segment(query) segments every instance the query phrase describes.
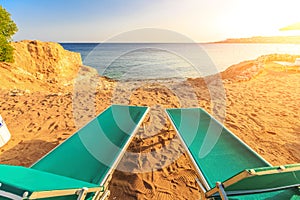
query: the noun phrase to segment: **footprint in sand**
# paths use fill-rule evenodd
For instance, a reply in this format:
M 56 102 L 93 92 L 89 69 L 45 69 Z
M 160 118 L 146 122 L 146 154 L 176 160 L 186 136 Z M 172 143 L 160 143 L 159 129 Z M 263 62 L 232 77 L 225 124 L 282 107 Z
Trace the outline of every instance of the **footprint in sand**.
M 194 170 L 190 169 L 188 169 L 180 171 L 180 175 L 174 178 L 175 181 L 180 182 L 190 187 L 192 186 L 194 189 L 196 180 L 197 177 L 197 173 Z
M 258 114 L 254 113 L 249 114 L 253 117 L 257 117 L 257 115 Z
M 157 191 L 157 192 L 154 197 L 153 199 L 166 200 L 173 200 L 174 198 L 172 194 L 167 192 Z

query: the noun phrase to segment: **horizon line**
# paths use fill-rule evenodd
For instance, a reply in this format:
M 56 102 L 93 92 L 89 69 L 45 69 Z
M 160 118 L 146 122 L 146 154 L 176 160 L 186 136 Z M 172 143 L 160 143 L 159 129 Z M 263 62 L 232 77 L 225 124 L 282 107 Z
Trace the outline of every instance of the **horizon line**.
M 144 44 L 190 44 L 196 43 L 197 44 L 204 44 L 223 43 L 229 43 L 225 41 L 232 40 L 239 40 L 255 38 L 275 38 L 296 37 L 300 37 L 300 35 L 292 35 L 280 36 L 276 35 L 266 36 L 254 35 L 256 36 L 242 37 L 231 37 L 229 38 L 212 41 L 197 41 L 193 42 L 181 41 L 104 41 L 100 41 L 90 40 L 92 41 L 86 40 L 75 40 L 67 41 L 69 40 L 61 41 L 47 40 L 33 39 L 29 39 L 13 40 L 13 42 L 18 42 L 26 40 L 30 40 L 34 41 L 35 40 L 48 42 L 65 43 L 88 43 L 92 44 L 107 43 L 115 43 L 124 44 L 128 43 L 129 44 L 131 43 Z M 238 42 L 232 42 L 235 43 L 240 43 Z M 250 42 L 245 42 L 248 43 Z

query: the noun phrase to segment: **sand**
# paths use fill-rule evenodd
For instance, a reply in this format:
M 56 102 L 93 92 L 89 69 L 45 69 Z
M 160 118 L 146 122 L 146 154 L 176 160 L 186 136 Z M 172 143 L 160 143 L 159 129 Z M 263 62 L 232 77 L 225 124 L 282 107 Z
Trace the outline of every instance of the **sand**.
M 174 129 L 164 114 L 163 109 L 173 107 L 191 107 L 200 106 L 219 117 L 223 114 L 211 111 L 214 106 L 223 106 L 222 102 L 212 104 L 207 85 L 202 79 L 195 79 L 186 81 L 180 80 L 155 81 L 143 82 L 139 81 L 115 83 L 104 78 L 95 77 L 77 82 L 77 87 L 92 81 L 95 85 L 91 84 L 82 91 L 68 88 L 57 91 L 17 90 L 2 89 L 0 93 L 0 112 L 6 123 L 12 135 L 10 142 L 0 149 L 0 163 L 27 166 L 32 164 L 57 145 L 62 142 L 96 114 L 101 112 L 112 103 L 121 103 L 135 105 L 151 106 L 151 110 L 128 149 L 128 153 L 124 156 L 114 174 L 110 185 L 111 195 L 109 199 L 199 199 L 201 194 L 196 182 L 196 172 L 182 145 L 176 136 Z M 233 132 L 273 165 L 287 164 L 300 162 L 300 71 L 296 68 L 286 69 L 273 63 L 266 63 L 259 72 L 247 79 L 230 79 L 223 72 L 223 83 L 225 94 L 226 117 L 224 124 Z M 216 85 L 212 93 L 223 92 Z M 214 85 L 212 80 L 209 84 Z

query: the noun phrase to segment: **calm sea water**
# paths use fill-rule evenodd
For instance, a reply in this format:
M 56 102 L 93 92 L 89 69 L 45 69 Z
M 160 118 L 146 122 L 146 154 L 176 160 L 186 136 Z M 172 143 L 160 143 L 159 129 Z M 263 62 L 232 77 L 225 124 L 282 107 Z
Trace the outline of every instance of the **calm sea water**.
M 230 66 L 245 60 L 255 59 L 260 56 L 273 53 L 288 54 L 295 54 L 300 55 L 300 44 L 179 44 L 175 44 L 129 43 L 62 43 L 63 47 L 68 50 L 81 53 L 83 64 L 96 68 L 100 74 L 116 79 L 158 79 L 179 78 L 196 77 L 214 74 L 224 70 Z

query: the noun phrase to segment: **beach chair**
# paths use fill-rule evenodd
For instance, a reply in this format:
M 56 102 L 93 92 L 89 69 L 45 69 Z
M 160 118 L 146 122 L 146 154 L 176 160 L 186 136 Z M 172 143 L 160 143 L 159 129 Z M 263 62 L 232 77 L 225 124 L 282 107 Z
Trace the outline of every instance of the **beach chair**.
M 9 141 L 11 137 L 11 135 L 6 125 L 6 124 L 0 114 L 0 147 L 4 146 Z
M 201 108 L 187 108 L 185 109 L 167 109 L 166 112 L 194 165 L 198 173 L 197 181 L 203 193 L 203 199 L 245 199 L 249 200 L 268 199 L 280 199 L 284 200 L 291 199 L 300 199 L 300 164 L 287 165 L 275 167 L 272 166 L 236 136 Z
M 0 165 L 0 199 L 45 199 L 49 200 L 94 199 L 104 199 L 109 197 L 108 183 L 114 170 L 124 153 L 135 133 L 138 129 L 148 111 L 147 107 L 112 105 L 104 111 L 65 141 L 29 168 L 18 166 Z

